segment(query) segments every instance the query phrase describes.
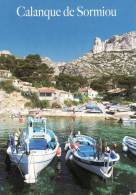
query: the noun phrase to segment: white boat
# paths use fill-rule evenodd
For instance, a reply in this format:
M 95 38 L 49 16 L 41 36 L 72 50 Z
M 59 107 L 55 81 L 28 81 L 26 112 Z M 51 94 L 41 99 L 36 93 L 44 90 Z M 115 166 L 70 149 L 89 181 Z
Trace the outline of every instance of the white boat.
M 136 118 L 125 117 L 121 117 L 123 118 L 120 118 L 119 122 L 124 123 L 122 124 L 130 123 L 128 124 L 135 123 L 136 123 Z
M 71 134 L 69 137 L 67 142 L 65 146 L 65 150 L 67 151 L 65 159 L 68 160 L 74 161 L 75 163 L 81 167 L 102 177 L 106 179 L 111 177 L 113 172 L 113 166 L 118 160 L 119 162 L 120 157 L 116 152 L 112 150 L 107 152 L 98 152 L 96 148 L 97 146 L 96 140 L 91 137 L 90 137 L 83 135 L 77 134 L 74 136 Z
M 123 138 L 122 146 L 122 150 L 125 152 L 129 151 L 133 154 L 136 155 L 136 139 L 132 137 L 126 136 Z
M 27 127 L 18 135 L 17 134 L 9 136 L 8 146 L 7 151 L 7 155 L 9 156 L 11 163 L 15 164 L 23 175 L 24 177 L 24 181 L 27 183 L 34 183 L 37 181 L 37 177 L 41 170 L 43 170 L 53 159 L 60 148 L 59 149 L 59 144 L 56 136 L 53 131 L 50 130 L 46 128 L 46 119 L 42 118 L 36 118 L 28 117 Z

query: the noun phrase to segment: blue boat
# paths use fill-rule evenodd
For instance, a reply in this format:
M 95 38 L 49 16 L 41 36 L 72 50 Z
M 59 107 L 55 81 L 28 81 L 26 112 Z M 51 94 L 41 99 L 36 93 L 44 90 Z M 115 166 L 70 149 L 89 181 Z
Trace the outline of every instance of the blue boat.
M 96 140 L 94 138 L 84 135 L 77 134 L 73 136 L 73 134 L 72 133 L 69 137 L 67 142 L 65 146 L 65 150 L 67 151 L 65 159 L 68 161 L 69 160 L 74 162 L 81 167 L 102 177 L 106 179 L 106 178 L 110 178 L 113 172 L 113 167 L 115 163 L 119 161 L 120 157 L 114 150 L 108 150 L 103 152 L 98 151 L 97 146 Z

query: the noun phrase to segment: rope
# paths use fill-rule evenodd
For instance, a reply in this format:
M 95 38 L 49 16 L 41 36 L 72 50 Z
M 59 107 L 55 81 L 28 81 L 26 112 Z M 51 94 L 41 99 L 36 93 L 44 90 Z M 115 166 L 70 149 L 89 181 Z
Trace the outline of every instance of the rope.
M 22 171 L 19 166 L 20 163 L 22 158 L 25 153 L 25 151 L 21 156 L 17 164 L 18 169 L 19 169 L 22 176 L 23 178 L 24 176 L 24 175 Z
M 34 176 L 36 180 L 35 168 L 34 162 L 33 164 L 32 162 L 34 170 Z M 32 154 L 31 159 L 33 156 Z

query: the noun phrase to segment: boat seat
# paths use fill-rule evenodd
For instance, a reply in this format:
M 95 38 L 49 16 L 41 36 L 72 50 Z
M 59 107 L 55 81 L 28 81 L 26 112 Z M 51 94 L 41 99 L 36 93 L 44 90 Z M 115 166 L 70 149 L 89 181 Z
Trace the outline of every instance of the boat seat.
M 81 145 L 78 150 L 77 152 L 79 156 L 84 157 L 89 157 L 97 155 L 96 154 L 96 149 L 93 147 L 88 146 L 90 145 Z
M 30 150 L 44 150 L 48 148 L 48 147 L 47 143 L 45 139 L 37 138 L 39 139 L 31 139 L 29 145 Z
M 47 147 L 50 149 L 55 149 L 56 145 L 56 142 L 52 141 L 51 141 L 47 143 Z

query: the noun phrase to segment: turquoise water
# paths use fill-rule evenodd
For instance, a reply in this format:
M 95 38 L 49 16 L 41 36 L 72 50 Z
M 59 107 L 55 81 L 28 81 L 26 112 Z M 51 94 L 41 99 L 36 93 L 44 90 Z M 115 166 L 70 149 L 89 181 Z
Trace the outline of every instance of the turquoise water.
M 124 126 L 114 122 L 93 119 L 91 118 L 84 119 L 60 118 L 48 118 L 47 125 L 50 129 L 53 129 L 58 137 L 61 144 L 62 150 L 62 154 L 61 161 L 54 159 L 52 163 L 48 167 L 43 170 L 39 176 L 38 181 L 36 184 L 29 185 L 24 183 L 20 173 L 16 167 L 14 167 L 10 170 L 6 170 L 5 163 L 4 163 L 7 138 L 9 132 L 23 126 L 23 124 L 20 124 L 17 119 L 12 120 L 12 119 L 4 120 L 0 119 L 1 126 L 0 127 L 0 195 L 17 195 L 21 194 L 36 195 L 63 195 L 61 194 L 70 195 L 75 195 L 76 192 L 79 195 L 128 195 L 130 191 L 134 190 L 136 193 L 136 159 L 133 155 L 127 154 L 122 153 L 121 147 L 121 143 L 124 136 L 127 135 L 136 137 L 136 126 Z M 81 133 L 92 136 L 96 139 L 100 137 L 108 142 L 109 146 L 113 143 L 117 143 L 117 151 L 121 157 L 120 162 L 115 166 L 113 178 L 106 181 L 93 174 L 89 173 L 72 163 L 68 164 L 65 163 L 64 158 L 65 154 L 63 150 L 66 140 L 72 129 L 76 131 L 81 131 Z

